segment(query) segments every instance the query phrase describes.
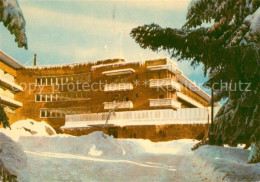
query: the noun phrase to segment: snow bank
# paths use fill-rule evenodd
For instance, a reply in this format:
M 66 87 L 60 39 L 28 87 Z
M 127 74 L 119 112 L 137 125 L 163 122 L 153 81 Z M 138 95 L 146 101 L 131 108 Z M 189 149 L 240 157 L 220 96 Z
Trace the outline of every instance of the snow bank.
M 194 152 L 194 163 L 198 171 L 204 176 L 212 181 L 231 181 L 229 182 L 236 181 L 260 181 L 260 163 L 256 164 L 247 164 L 248 158 L 250 152 L 251 151 L 237 148 L 229 148 L 214 146 L 203 146 Z
M 56 133 L 54 129 L 49 125 L 43 121 L 41 122 L 37 122 L 33 120 L 29 119 L 27 120 L 22 120 L 18 121 L 11 125 L 11 130 L 7 128 L 6 129 L 2 128 L 1 127 L 0 132 L 4 133 L 8 136 L 12 138 L 14 141 L 18 141 L 20 136 L 33 136 L 31 135 L 40 136 L 44 136 L 55 135 Z
M 154 143 L 149 140 L 137 139 L 116 139 L 107 135 L 102 132 L 93 132 L 92 134 L 76 137 L 68 135 L 59 135 L 46 137 L 28 136 L 20 136 L 19 143 L 23 146 L 24 150 L 29 151 L 32 149 L 36 152 L 50 152 L 70 154 L 81 155 L 85 156 L 106 157 L 114 157 L 125 156 L 148 153 L 151 154 L 159 154 L 182 155 L 189 155 L 192 153 L 190 149 L 197 141 L 187 140 L 177 140 L 169 142 L 164 142 Z
M 30 151 L 32 149 L 36 152 L 51 152 L 67 154 L 71 154 L 88 156 L 103 157 L 113 157 L 125 155 L 132 155 L 144 151 L 141 145 L 133 141 L 129 140 L 125 140 L 115 139 L 107 135 L 102 132 L 95 132 L 90 134 L 77 137 L 68 135 L 64 135 L 46 136 L 45 137 L 41 136 L 20 136 L 19 143 L 23 146 L 24 150 Z
M 11 174 L 17 176 L 18 181 L 28 181 L 27 168 L 26 170 L 27 163 L 27 159 L 25 154 L 22 149 L 20 145 L 15 142 L 10 138 L 4 134 L 2 133 L 0 133 L 0 164 L 2 163 L 5 169 Z

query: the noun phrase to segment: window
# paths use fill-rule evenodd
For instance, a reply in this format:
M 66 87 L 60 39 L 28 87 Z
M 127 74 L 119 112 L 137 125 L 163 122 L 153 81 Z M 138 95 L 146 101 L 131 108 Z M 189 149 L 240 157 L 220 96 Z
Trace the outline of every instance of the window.
M 56 111 L 52 111 L 51 113 L 51 117 L 55 118 L 56 116 Z
M 55 101 L 53 102 L 57 101 L 56 96 L 58 95 L 56 94 L 52 94 L 52 101 Z
M 159 98 L 162 99 L 164 98 L 164 95 L 160 95 Z
M 57 78 L 58 84 L 62 84 L 62 78 L 60 77 Z
M 36 101 L 39 102 L 41 101 L 41 96 L 42 95 L 38 94 L 36 96 Z
M 68 83 L 69 79 L 68 77 L 64 77 L 63 79 L 63 83 Z
M 51 85 L 52 83 L 51 82 L 51 78 L 47 78 L 47 85 Z
M 66 94 L 65 93 L 61 93 L 61 98 L 60 96 L 61 100 L 61 101 L 65 101 L 66 99 Z
M 46 78 L 42 78 L 42 85 L 46 85 Z
M 51 78 L 52 85 L 53 84 L 57 84 L 56 79 L 58 78 Z
M 60 118 L 61 116 L 61 114 L 58 110 L 57 112 L 57 118 Z
M 60 93 L 56 95 L 56 99 L 57 101 L 61 101 L 61 94 Z
M 40 117 L 44 118 L 45 116 L 46 118 L 46 114 L 45 110 L 41 110 Z
M 46 117 L 48 117 L 48 119 L 51 115 L 50 111 L 48 110 L 46 110 Z
M 39 78 L 36 79 L 36 84 L 39 85 L 41 85 L 41 79 Z
M 140 97 L 139 96 L 137 92 L 136 94 L 136 98 Z
M 49 102 L 51 101 L 51 95 L 49 94 L 47 95 L 46 96 L 46 101 Z
M 46 100 L 46 95 L 42 95 L 42 101 L 45 102 Z

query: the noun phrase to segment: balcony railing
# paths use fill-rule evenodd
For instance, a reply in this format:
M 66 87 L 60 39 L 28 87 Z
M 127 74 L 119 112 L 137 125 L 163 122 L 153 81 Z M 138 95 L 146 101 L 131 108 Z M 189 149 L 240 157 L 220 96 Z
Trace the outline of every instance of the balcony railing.
M 21 107 L 23 104 L 20 102 L 8 97 L 1 95 L 0 96 L 0 104 L 1 102 L 8 103 L 5 105 L 12 105 L 16 107 Z
M 145 110 L 139 111 L 130 111 L 116 112 L 116 114 L 111 116 L 108 124 L 119 126 L 124 126 L 147 125 L 157 125 L 180 124 L 207 124 L 211 119 L 211 111 L 210 107 L 208 108 L 184 108 L 176 110 L 168 109 Z M 96 113 L 86 114 L 70 115 L 66 115 L 65 121 L 65 125 L 60 129 L 77 128 L 87 128 L 96 125 L 104 125 L 107 119 L 108 113 Z M 216 115 L 220 107 L 214 107 L 214 116 Z
M 116 107 L 118 107 L 120 109 L 129 109 L 133 108 L 133 102 L 131 101 L 124 101 L 120 102 L 104 102 L 104 108 L 105 110 L 114 109 Z
M 176 101 L 171 98 L 166 98 L 162 99 L 150 99 L 150 107 L 171 107 L 177 109 L 181 108 L 181 103 L 180 103 Z
M 179 83 L 170 78 L 166 78 L 162 79 L 151 79 L 149 82 L 149 84 L 150 88 L 161 87 L 166 87 L 173 88 L 177 91 L 180 91 L 181 89 L 181 87 Z
M 104 88 L 104 91 L 122 91 L 131 90 L 133 89 L 133 85 L 130 83 L 113 83 L 111 84 L 106 84 Z

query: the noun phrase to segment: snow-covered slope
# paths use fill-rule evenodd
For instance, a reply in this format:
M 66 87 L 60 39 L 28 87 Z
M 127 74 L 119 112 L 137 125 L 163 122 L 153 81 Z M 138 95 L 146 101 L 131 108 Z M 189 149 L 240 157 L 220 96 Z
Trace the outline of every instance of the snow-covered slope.
M 260 164 L 247 164 L 247 159 L 250 151 L 239 148 L 208 146 L 203 146 L 194 152 L 190 150 L 198 141 L 187 139 L 155 143 L 148 140 L 138 139 L 115 139 L 101 132 L 94 132 L 88 135 L 77 137 L 69 135 L 57 134 L 53 133 L 54 130 L 44 122 L 36 122 L 32 120 L 23 120 L 12 125 L 12 130 L 6 129 L 0 129 L 0 149 L 4 149 L 0 153 L 0 158 L 4 163 L 6 167 L 22 181 L 118 181 L 203 181 L 260 181 Z M 11 137 L 18 142 L 11 141 Z M 3 130 L 10 138 L 4 135 Z
M 260 163 L 254 164 L 247 164 L 249 153 L 251 151 L 238 148 L 211 146 L 203 146 L 194 152 L 194 156 L 193 160 L 196 165 L 196 167 L 201 174 L 206 177 L 213 181 L 231 181 L 229 182 L 238 181 L 260 181 Z

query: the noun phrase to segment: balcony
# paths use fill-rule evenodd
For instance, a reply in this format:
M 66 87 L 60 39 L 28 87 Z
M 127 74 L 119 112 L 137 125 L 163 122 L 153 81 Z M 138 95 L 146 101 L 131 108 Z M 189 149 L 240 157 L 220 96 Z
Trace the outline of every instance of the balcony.
M 198 108 L 204 108 L 205 106 L 195 100 L 188 96 L 180 92 L 178 92 L 177 95 L 177 97 L 185 101 L 194 106 Z
M 171 107 L 177 109 L 181 108 L 181 103 L 176 101 L 171 98 L 165 98 L 163 99 L 150 99 L 150 107 Z
M 11 89 L 11 90 L 16 92 L 21 91 L 23 91 L 23 88 L 15 83 L 14 82 L 14 78 L 6 74 L 2 74 L 1 76 L 0 74 L 0 84 L 7 88 Z
M 114 83 L 110 84 L 106 84 L 104 88 L 104 91 L 120 91 L 133 90 L 133 85 L 130 83 Z
M 0 103 L 4 103 L 6 105 L 11 106 L 9 105 L 16 107 L 20 107 L 24 105 L 22 103 L 15 100 L 11 98 L 1 95 L 0 96 Z
M 133 102 L 131 101 L 124 101 L 120 102 L 104 102 L 104 108 L 105 110 L 114 109 L 116 107 L 118 107 L 118 109 L 129 109 L 133 108 Z
M 179 83 L 170 78 L 165 78 L 163 79 L 151 79 L 149 82 L 149 84 L 150 88 L 165 87 L 172 88 L 176 90 L 177 91 L 181 91 L 181 87 Z
M 112 76 L 126 74 L 130 74 L 135 72 L 135 70 L 131 68 L 127 68 L 129 69 L 123 69 L 113 70 L 102 72 L 102 74 L 108 76 Z

